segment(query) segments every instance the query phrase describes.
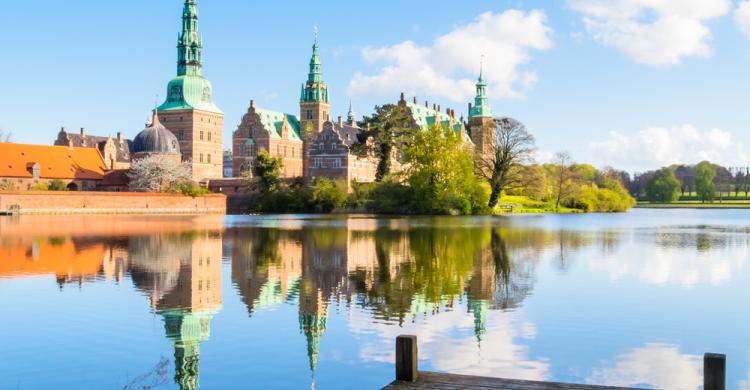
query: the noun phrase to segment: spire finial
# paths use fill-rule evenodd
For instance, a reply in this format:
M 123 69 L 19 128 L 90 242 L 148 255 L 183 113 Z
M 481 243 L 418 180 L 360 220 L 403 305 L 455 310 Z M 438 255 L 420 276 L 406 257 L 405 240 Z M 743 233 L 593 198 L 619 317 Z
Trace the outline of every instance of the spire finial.
M 482 54 L 480 56 L 480 70 L 479 79 L 482 80 L 483 80 L 483 64 L 485 56 L 486 55 Z
M 314 44 L 317 44 L 318 34 L 319 30 L 317 25 L 318 24 L 314 25 Z

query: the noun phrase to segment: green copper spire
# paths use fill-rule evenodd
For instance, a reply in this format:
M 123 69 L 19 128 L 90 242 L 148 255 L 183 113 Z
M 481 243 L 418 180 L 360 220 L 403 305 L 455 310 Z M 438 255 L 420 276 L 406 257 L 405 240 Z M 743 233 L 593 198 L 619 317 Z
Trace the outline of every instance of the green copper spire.
M 476 93 L 474 105 L 469 113 L 469 117 L 491 117 L 492 113 L 489 105 L 488 100 L 486 93 L 486 89 L 487 85 L 485 82 L 483 75 L 483 59 L 480 63 L 480 72 L 477 84 L 476 85 Z
M 315 29 L 315 38 L 312 50 L 312 55 L 309 66 L 308 78 L 302 89 L 301 96 L 301 102 L 323 102 L 328 103 L 328 95 L 327 86 L 322 79 L 321 65 L 317 40 L 317 26 Z
M 178 64 L 177 75 L 200 75 L 202 72 L 201 60 L 202 50 L 202 40 L 199 34 L 198 25 L 198 14 L 196 0 L 186 0 L 184 5 L 182 17 L 182 31 L 178 38 Z
M 198 28 L 198 13 L 196 0 L 185 0 L 182 16 L 182 31 L 178 37 L 177 76 L 170 81 L 167 87 L 166 99 L 164 103 L 158 107 L 158 111 L 179 110 L 185 110 L 194 109 L 221 114 L 222 112 L 214 103 L 212 95 L 212 85 L 202 74 L 202 40 Z

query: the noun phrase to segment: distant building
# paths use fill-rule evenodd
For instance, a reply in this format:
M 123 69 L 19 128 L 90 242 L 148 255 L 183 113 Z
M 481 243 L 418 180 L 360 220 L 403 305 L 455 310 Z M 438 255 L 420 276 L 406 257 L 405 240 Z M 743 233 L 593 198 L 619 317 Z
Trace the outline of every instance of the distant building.
M 224 114 L 213 101 L 211 83 L 202 75 L 202 40 L 198 27 L 198 14 L 196 0 L 185 0 L 182 16 L 182 31 L 178 39 L 177 76 L 170 81 L 167 87 L 166 100 L 157 110 L 164 125 L 177 137 L 183 161 L 190 163 L 194 180 L 199 181 L 206 179 L 218 179 L 223 177 L 223 160 L 222 133 Z
M 232 151 L 230 150 L 224 150 L 223 155 L 223 177 L 225 178 L 229 178 L 233 177 L 232 160 Z
M 93 147 L 48 146 L 8 143 L 0 143 L 0 152 L 3 162 L 0 166 L 0 183 L 9 184 L 18 190 L 31 190 L 36 183 L 48 183 L 53 180 L 58 179 L 63 181 L 69 190 L 95 190 L 98 184 L 104 177 L 107 167 L 98 149 Z
M 128 169 L 131 163 L 130 156 L 130 148 L 132 141 L 124 138 L 121 132 L 117 132 L 116 139 L 110 136 L 106 136 L 87 135 L 85 129 L 81 128 L 79 133 L 70 133 L 63 127 L 58 134 L 57 138 L 53 144 L 57 146 L 82 147 L 97 148 L 102 156 L 108 169 Z

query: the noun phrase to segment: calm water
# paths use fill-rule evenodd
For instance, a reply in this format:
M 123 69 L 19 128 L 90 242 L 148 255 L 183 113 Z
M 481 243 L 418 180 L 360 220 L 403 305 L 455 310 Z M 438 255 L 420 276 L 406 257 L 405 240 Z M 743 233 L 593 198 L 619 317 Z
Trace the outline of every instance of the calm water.
M 392 381 L 394 337 L 404 333 L 418 335 L 422 369 L 515 378 L 697 390 L 702 384 L 702 354 L 708 351 L 726 353 L 729 388 L 750 388 L 750 210 L 637 210 L 623 215 L 522 216 L 503 218 L 390 218 L 283 216 L 42 217 L 0 218 L 0 388 L 140 389 L 148 386 L 159 388 L 378 388 Z

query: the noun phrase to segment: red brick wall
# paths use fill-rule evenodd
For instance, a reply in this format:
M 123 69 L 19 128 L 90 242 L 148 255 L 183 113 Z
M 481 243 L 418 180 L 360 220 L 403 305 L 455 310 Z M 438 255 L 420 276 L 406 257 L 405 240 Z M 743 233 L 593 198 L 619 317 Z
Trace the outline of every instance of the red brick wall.
M 0 210 L 6 210 L 12 205 L 19 205 L 22 213 L 65 214 L 74 213 L 226 213 L 226 197 L 221 194 L 211 194 L 194 198 L 187 196 L 172 194 L 141 193 L 105 192 L 54 192 L 44 191 L 22 192 L 10 192 L 0 191 Z

